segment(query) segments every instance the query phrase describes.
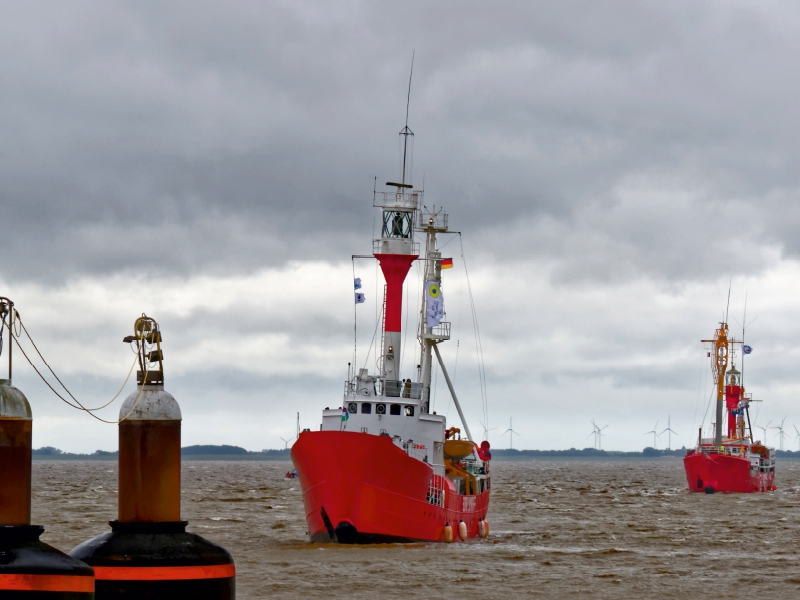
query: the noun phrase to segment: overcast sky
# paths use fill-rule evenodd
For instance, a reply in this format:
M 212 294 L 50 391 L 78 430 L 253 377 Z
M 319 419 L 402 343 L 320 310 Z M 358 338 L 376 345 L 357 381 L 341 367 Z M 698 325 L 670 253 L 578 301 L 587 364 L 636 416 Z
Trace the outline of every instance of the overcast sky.
M 755 349 L 745 365 L 747 390 L 763 401 L 752 413 L 760 426 L 786 418 L 787 448 L 797 441 L 800 348 L 800 202 L 800 5 L 767 1 L 378 2 L 344 1 L 0 2 L 0 295 L 12 297 L 40 350 L 78 398 L 101 405 L 117 392 L 134 358 L 121 341 L 143 311 L 163 324 L 166 386 L 182 405 L 184 444 L 237 444 L 252 450 L 281 447 L 294 435 L 296 412 L 303 427 L 318 428 L 324 406 L 338 406 L 353 349 L 352 254 L 369 254 L 377 210 L 372 208 L 372 186 L 399 177 L 398 131 L 403 127 L 411 54 L 415 53 L 409 124 L 414 133 L 413 184 L 425 187 L 425 203 L 446 207 L 452 228 L 464 233 L 446 247 L 456 263 L 441 286 L 454 337 L 442 350 L 475 433 L 482 415 L 465 262 L 474 296 L 485 360 L 491 443 L 506 448 L 512 416 L 515 448 L 591 447 L 591 420 L 606 426 L 603 448 L 635 451 L 654 441 L 644 432 L 672 424 L 672 446 L 694 443 L 713 385 L 702 339 L 712 337 L 731 290 L 731 315 L 741 322 L 747 295 L 748 341 Z M 60 403 L 16 353 L 15 382 L 32 401 L 35 445 L 82 452 L 116 449 L 116 430 Z M 374 262 L 359 260 L 354 272 L 364 280 L 368 303 L 358 306 L 358 362 L 363 366 L 374 327 L 377 280 Z M 435 406 L 454 424 L 457 416 L 438 376 Z M 407 297 L 413 331 L 419 291 L 418 270 L 412 269 Z M 406 340 L 403 376 L 414 377 L 414 331 Z M 102 414 L 113 420 L 119 401 Z

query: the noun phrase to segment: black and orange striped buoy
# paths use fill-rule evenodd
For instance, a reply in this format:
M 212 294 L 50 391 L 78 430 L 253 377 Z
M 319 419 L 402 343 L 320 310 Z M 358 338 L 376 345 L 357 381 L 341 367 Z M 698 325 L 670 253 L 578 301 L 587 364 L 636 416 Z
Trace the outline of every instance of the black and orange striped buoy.
M 152 600 L 227 600 L 235 598 L 235 566 L 231 555 L 223 548 L 185 530 L 187 523 L 180 518 L 180 451 L 181 411 L 175 398 L 164 390 L 160 328 L 154 320 L 143 315 L 135 324 L 133 336 L 126 337 L 125 341 L 135 343 L 140 359 L 137 390 L 126 399 L 120 411 L 118 519 L 110 523 L 112 530 L 82 544 L 72 551 L 71 555 L 91 565 L 95 571 L 97 600 L 145 598 Z
M 44 527 L 31 525 L 31 471 L 32 415 L 29 403 L 23 393 L 11 385 L 10 379 L 0 379 L 0 598 L 81 600 L 94 598 L 94 575 L 91 567 L 38 540 Z M 6 317 L 10 308 L 0 297 L 0 316 Z

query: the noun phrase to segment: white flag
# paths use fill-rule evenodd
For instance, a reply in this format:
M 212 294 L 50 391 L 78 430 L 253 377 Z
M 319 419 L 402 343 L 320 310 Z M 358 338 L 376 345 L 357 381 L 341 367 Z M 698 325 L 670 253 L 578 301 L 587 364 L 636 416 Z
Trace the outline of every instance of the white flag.
M 357 304 L 364 303 L 365 301 L 365 294 L 363 293 L 356 292 L 355 295 L 355 303 Z
M 435 282 L 426 282 L 427 298 L 427 304 L 426 317 L 427 327 L 436 327 L 440 322 L 444 316 L 443 299 L 439 284 Z

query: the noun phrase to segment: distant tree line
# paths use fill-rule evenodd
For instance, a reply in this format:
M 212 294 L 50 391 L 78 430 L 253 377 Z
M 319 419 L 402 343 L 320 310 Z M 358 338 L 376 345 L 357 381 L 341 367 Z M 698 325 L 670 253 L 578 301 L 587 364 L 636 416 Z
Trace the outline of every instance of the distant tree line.
M 684 457 L 687 452 L 686 448 L 668 450 L 646 447 L 640 452 L 628 452 L 601 450 L 593 448 L 558 450 L 538 450 L 492 449 L 492 457 L 504 459 L 517 459 L 555 457 L 570 458 L 610 458 L 639 457 L 652 458 L 664 456 Z M 233 457 L 237 456 L 246 459 L 263 459 L 267 458 L 282 459 L 289 459 L 290 449 L 266 449 L 259 451 L 249 451 L 241 447 L 229 445 L 195 445 L 181 448 L 181 456 L 192 457 Z M 78 454 L 68 453 L 56 448 L 48 446 L 31 451 L 34 456 L 44 458 L 73 459 L 116 459 L 118 452 L 114 452 L 98 450 L 90 454 Z M 779 450 L 775 452 L 778 457 L 790 459 L 800 459 L 800 451 Z
M 189 457 L 206 456 L 236 456 L 258 458 L 288 458 L 291 449 L 269 449 L 253 452 L 241 447 L 229 445 L 195 445 L 181 448 L 181 455 Z M 98 450 L 90 454 L 68 453 L 56 448 L 48 446 L 32 450 L 32 456 L 65 459 L 73 458 L 90 459 L 102 459 L 115 458 L 119 455 L 117 451 L 108 451 Z

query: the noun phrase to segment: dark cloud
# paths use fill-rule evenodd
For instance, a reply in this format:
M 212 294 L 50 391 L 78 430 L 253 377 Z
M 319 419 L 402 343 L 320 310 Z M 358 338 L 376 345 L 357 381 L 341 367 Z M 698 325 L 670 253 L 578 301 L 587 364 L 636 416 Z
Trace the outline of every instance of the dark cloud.
M 118 359 L 81 353 L 81 366 L 73 365 L 69 342 L 77 336 L 104 348 L 126 332 L 137 313 L 155 310 L 165 329 L 174 382 L 191 394 L 208 433 L 222 397 L 233 407 L 221 422 L 232 423 L 265 396 L 271 420 L 292 422 L 296 406 L 310 416 L 322 405 L 336 405 L 337 373 L 350 356 L 350 253 L 368 253 L 377 210 L 371 208 L 372 185 L 397 178 L 411 52 L 416 52 L 409 125 L 414 131 L 413 182 L 425 188 L 425 203 L 446 206 L 452 227 L 462 231 L 484 335 L 490 390 L 503 411 L 536 409 L 542 423 L 527 425 L 530 445 L 564 445 L 560 432 L 534 441 L 534 430 L 561 431 L 558 421 L 598 407 L 614 414 L 618 430 L 639 417 L 620 408 L 677 405 L 693 410 L 698 339 L 711 333 L 732 275 L 736 294 L 750 286 L 755 305 L 761 302 L 763 349 L 754 361 L 766 389 L 787 405 L 794 330 L 780 325 L 794 319 L 784 300 L 772 305 L 760 286 L 781 298 L 792 297 L 793 262 L 799 256 L 800 120 L 795 105 L 800 89 L 800 9 L 778 3 L 653 1 L 323 3 L 309 0 L 223 3 L 210 1 L 25 3 L 0 1 L 0 218 L 4 225 L 0 276 L 68 377 L 91 397 L 104 398 Z M 463 331 L 462 347 L 443 349 L 449 361 L 461 360 L 465 405 L 480 405 L 479 385 L 465 373 L 475 362 L 470 331 Z M 454 322 L 465 283 L 452 275 L 444 287 Z M 374 323 L 361 314 L 359 343 L 368 346 Z M 257 448 L 260 433 L 253 425 L 247 444 Z M 367 285 L 370 303 L 380 296 L 371 278 Z M 373 268 L 356 265 L 366 282 Z M 461 247 L 455 242 L 448 248 L 460 261 Z M 310 259 L 309 274 L 296 265 Z M 785 320 L 769 321 L 771 310 Z
M 296 258 L 348 255 L 371 228 L 370 185 L 397 176 L 396 135 L 402 124 L 410 52 L 417 52 L 410 121 L 416 133 L 415 184 L 425 181 L 429 202 L 444 203 L 494 257 L 510 250 L 496 241 L 497 233 L 525 221 L 531 233 L 521 250 L 562 260 L 564 277 L 591 276 L 569 265 L 588 256 L 603 263 L 602 276 L 628 278 L 644 272 L 673 279 L 704 276 L 721 268 L 718 259 L 734 246 L 768 244 L 796 254 L 794 196 L 798 186 L 797 62 L 797 15 L 787 7 L 681 2 L 455 3 L 345 4 L 296 3 L 135 2 L 53 4 L 2 3 L 0 190 L 8 246 L 17 260 L 3 268 L 8 277 L 38 280 L 123 270 L 183 274 L 250 270 Z M 756 250 L 745 270 L 765 267 Z M 734 234 L 710 241 L 713 226 Z M 623 202 L 625 193 L 639 195 L 638 202 Z M 574 242 L 589 233 L 590 248 Z M 688 195 L 692 202 L 676 203 L 673 198 Z

